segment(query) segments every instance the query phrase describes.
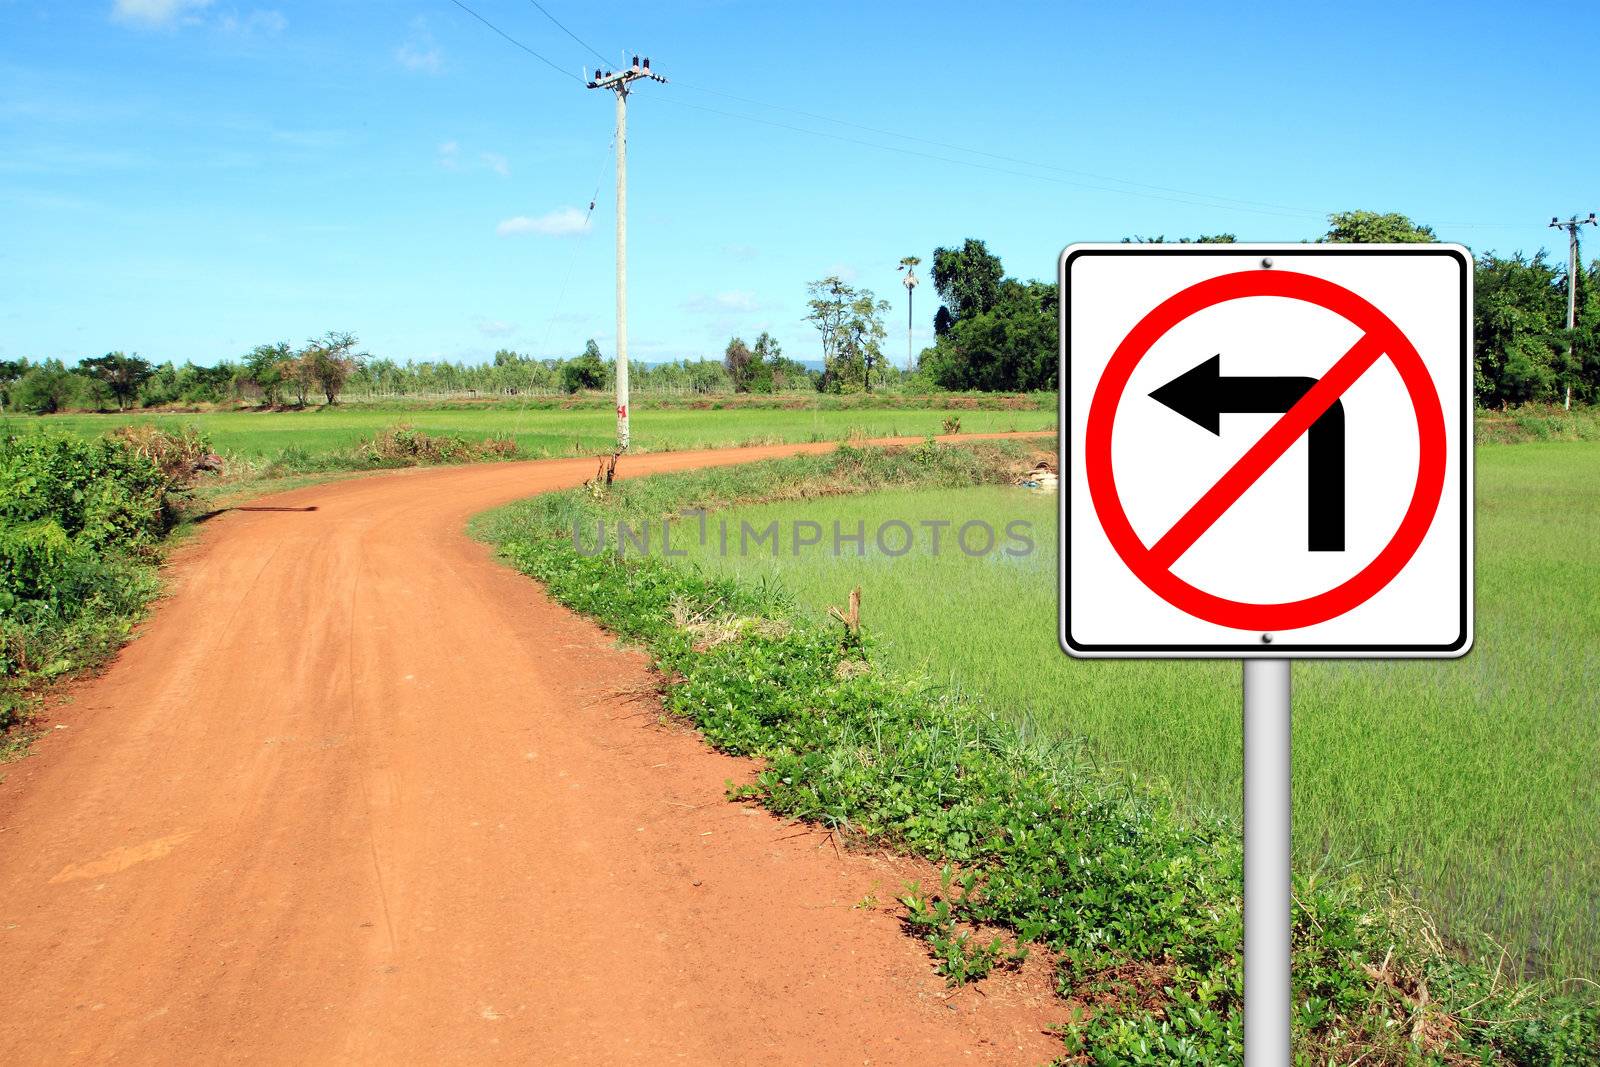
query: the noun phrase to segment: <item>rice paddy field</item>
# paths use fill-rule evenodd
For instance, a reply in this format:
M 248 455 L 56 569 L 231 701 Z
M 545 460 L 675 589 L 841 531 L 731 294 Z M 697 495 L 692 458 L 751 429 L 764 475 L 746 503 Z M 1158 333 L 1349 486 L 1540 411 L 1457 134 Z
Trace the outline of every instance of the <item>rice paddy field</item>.
M 0 434 L 55 429 L 91 437 L 128 422 L 151 422 L 172 430 L 194 425 L 206 433 L 219 453 L 259 461 L 324 455 L 347 450 L 384 429 L 402 423 L 429 434 L 456 434 L 469 439 L 509 436 L 529 458 L 608 452 L 615 438 L 615 417 L 610 407 L 558 408 L 510 404 L 417 408 L 344 406 L 300 411 L 240 411 L 193 414 L 119 414 L 0 417 Z M 634 420 L 632 445 L 636 450 L 656 451 L 735 446 L 740 444 L 837 440 L 853 435 L 875 437 L 942 433 L 946 417 L 958 414 L 964 433 L 1054 429 L 1056 418 L 1052 404 L 1043 409 L 949 411 L 909 408 L 743 407 L 651 410 Z
M 1294 665 L 1294 822 L 1298 865 L 1352 867 L 1371 880 L 1412 885 L 1446 936 L 1477 950 L 1503 948 L 1507 968 L 1586 980 L 1600 976 L 1600 441 L 1481 446 L 1478 453 L 1477 640 L 1463 661 L 1308 661 Z M 1232 662 L 1073 661 L 1055 647 L 1056 496 L 994 487 L 837 497 L 737 509 L 715 516 L 704 547 L 688 536 L 685 564 L 782 584 L 801 610 L 822 617 L 860 584 L 863 622 L 885 660 L 1027 724 L 1041 742 L 1075 741 L 1114 772 L 1165 783 L 1191 811 L 1237 816 L 1241 784 L 1240 667 Z M 740 521 L 759 529 L 777 519 L 785 542 L 775 559 L 765 546 L 742 558 L 737 550 Z M 951 541 L 956 528 L 979 519 L 998 532 L 995 551 L 971 557 Z M 891 520 L 905 521 L 920 538 L 911 551 L 889 556 L 874 543 L 874 531 Z M 866 524 L 865 554 L 832 555 L 832 523 L 849 535 Z M 804 521 L 822 525 L 822 545 L 793 554 L 791 530 Z M 937 556 L 924 520 L 949 520 Z M 733 547 L 724 556 L 716 529 L 727 519 Z M 886 545 L 897 554 L 906 538 L 896 527 Z M 967 547 L 983 547 L 976 527 Z

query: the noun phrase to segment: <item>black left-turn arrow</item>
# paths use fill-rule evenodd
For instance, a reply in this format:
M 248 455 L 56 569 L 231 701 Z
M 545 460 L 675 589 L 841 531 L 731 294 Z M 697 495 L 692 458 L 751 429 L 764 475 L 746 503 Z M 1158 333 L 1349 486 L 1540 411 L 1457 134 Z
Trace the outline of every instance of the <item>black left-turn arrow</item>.
M 1148 394 L 1154 399 L 1220 437 L 1221 413 L 1285 413 L 1317 383 L 1314 377 L 1221 377 L 1219 353 Z M 1308 550 L 1314 552 L 1343 551 L 1345 546 L 1345 433 L 1342 401 L 1336 400 L 1308 430 Z

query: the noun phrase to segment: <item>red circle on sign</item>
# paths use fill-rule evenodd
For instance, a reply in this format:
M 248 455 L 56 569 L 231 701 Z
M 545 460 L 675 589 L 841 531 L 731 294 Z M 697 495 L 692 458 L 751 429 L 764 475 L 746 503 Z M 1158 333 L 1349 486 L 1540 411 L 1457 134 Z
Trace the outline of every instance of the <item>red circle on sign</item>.
M 1295 629 L 1325 622 L 1359 606 L 1391 582 L 1415 554 L 1430 527 L 1442 495 L 1448 451 L 1443 414 L 1430 375 L 1411 342 L 1383 312 L 1353 292 L 1325 279 L 1288 271 L 1264 269 L 1229 274 L 1199 282 L 1167 299 L 1146 315 L 1117 347 L 1096 388 L 1086 422 L 1085 458 L 1088 487 L 1098 517 L 1116 553 L 1146 586 L 1173 606 L 1200 619 L 1230 628 L 1267 631 Z M 1377 340 L 1403 380 L 1416 415 L 1419 437 L 1418 475 L 1410 503 L 1396 533 L 1371 563 L 1345 582 L 1325 592 L 1296 601 L 1266 604 L 1237 601 L 1208 593 L 1176 576 L 1168 565 L 1160 564 L 1134 531 L 1121 504 L 1111 460 L 1112 429 L 1116 410 L 1132 373 L 1149 349 L 1174 326 L 1205 308 L 1246 297 L 1280 297 L 1312 303 L 1340 315 Z

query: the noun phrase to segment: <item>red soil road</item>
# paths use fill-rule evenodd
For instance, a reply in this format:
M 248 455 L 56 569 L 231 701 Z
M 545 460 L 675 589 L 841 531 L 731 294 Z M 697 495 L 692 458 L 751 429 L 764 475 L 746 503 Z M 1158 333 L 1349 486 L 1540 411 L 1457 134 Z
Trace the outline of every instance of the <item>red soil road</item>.
M 301 489 L 217 517 L 173 560 L 173 593 L 104 675 L 84 683 L 43 721 L 57 724 L 25 760 L 0 769 L 0 966 L 7 1003 L 0 1015 L 0 1063 L 102 1062 L 943 1063 L 1047 1061 L 1061 1047 L 1045 1030 L 1065 1016 L 1036 967 L 951 996 L 918 942 L 901 932 L 890 906 L 910 869 L 897 861 L 836 852 L 826 836 L 724 800 L 725 782 L 749 775 L 750 763 L 715 754 L 687 729 L 660 725 L 645 658 L 559 606 L 462 532 L 470 514 L 592 475 L 592 459 L 407 471 Z M 816 445 L 628 457 L 623 476 L 826 450 Z M 883 907 L 853 907 L 871 893 Z

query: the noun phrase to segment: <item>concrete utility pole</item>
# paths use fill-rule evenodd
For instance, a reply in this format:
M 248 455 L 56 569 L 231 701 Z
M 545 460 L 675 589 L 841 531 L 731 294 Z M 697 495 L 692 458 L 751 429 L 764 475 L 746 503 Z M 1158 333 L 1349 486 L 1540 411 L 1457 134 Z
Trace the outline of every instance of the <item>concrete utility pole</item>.
M 1580 269 L 1579 254 L 1578 227 L 1584 224 L 1597 225 L 1597 213 L 1591 212 L 1586 218 L 1581 220 L 1575 215 L 1563 222 L 1553 217 L 1548 227 L 1568 230 L 1569 236 L 1569 262 L 1567 327 L 1570 345 L 1575 339 L 1577 281 Z M 1571 393 L 1571 383 L 1569 378 L 1565 390 L 1564 407 L 1570 411 Z
M 908 357 L 906 367 L 908 374 L 913 370 L 914 351 L 913 346 L 913 290 L 919 281 L 914 272 L 914 267 L 920 263 L 920 257 L 903 257 L 900 263 L 900 269 L 904 270 L 903 283 L 907 289 L 908 297 Z
M 626 451 L 629 445 L 629 393 L 627 337 L 626 262 L 626 102 L 631 82 L 644 78 L 664 83 L 668 80 L 650 70 L 650 58 L 634 56 L 629 70 L 617 72 L 595 72 L 594 78 L 586 83 L 588 89 L 611 89 L 616 95 L 616 319 L 617 452 Z

